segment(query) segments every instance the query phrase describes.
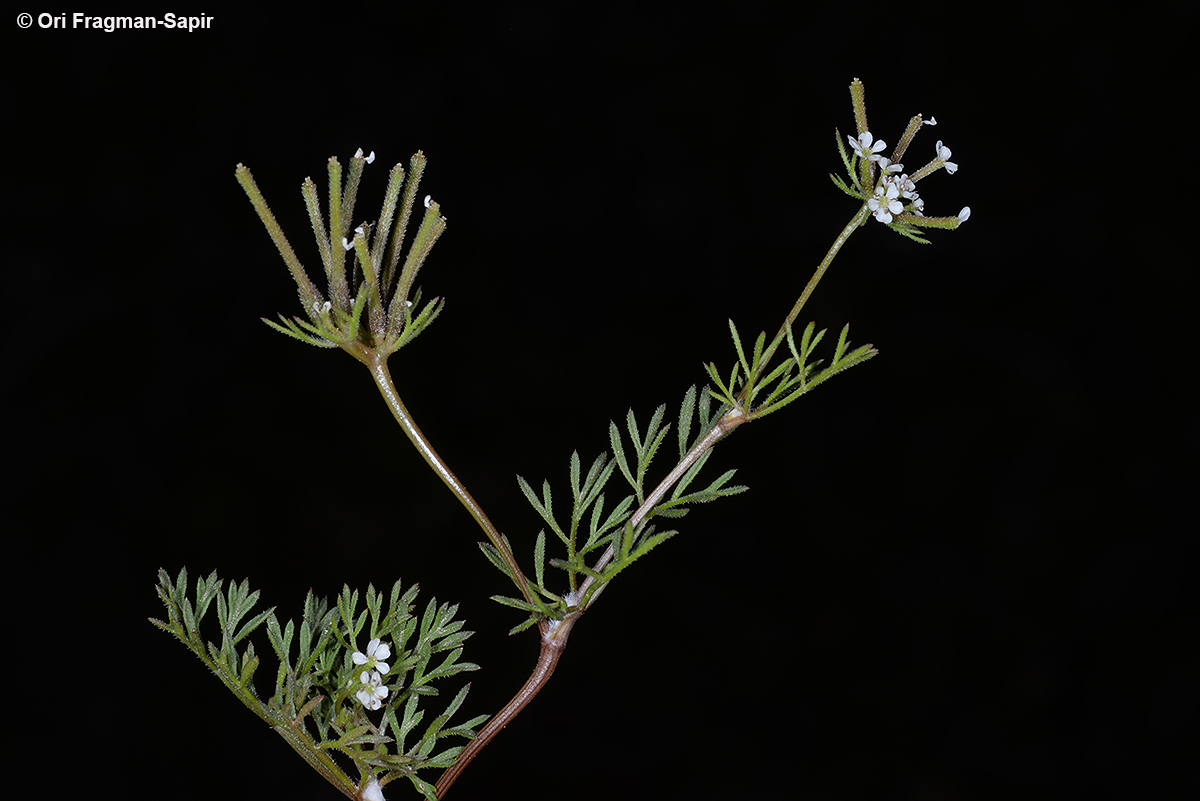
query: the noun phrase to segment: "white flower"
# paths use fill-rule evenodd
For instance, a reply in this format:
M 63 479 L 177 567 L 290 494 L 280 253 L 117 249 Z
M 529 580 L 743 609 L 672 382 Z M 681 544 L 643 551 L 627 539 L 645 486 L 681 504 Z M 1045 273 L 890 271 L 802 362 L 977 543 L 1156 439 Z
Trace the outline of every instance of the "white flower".
M 938 140 L 936 147 L 937 157 L 943 161 L 947 174 L 954 174 L 959 167 L 956 163 L 949 161 L 951 154 L 951 150 L 943 145 L 942 141 Z
M 867 200 L 869 208 L 877 220 L 885 224 L 890 223 L 895 215 L 903 212 L 903 205 L 896 199 L 899 195 L 899 191 L 895 184 L 890 181 L 886 181 L 875 188 L 875 196 Z
M 971 210 L 969 206 L 964 206 L 957 216 L 960 222 L 965 222 L 969 217 L 971 213 Z
M 894 176 L 891 180 L 898 187 L 901 197 L 908 199 L 915 199 L 919 196 L 915 188 L 915 184 L 907 174 L 902 174 L 899 176 Z
M 885 174 L 890 174 L 900 172 L 903 168 L 903 164 L 897 163 L 893 163 L 885 157 L 878 157 L 878 164 L 881 170 Z
M 331 301 L 326 301 L 322 304 L 318 301 L 314 301 L 313 306 L 314 312 L 318 314 L 327 313 L 331 310 Z
M 424 207 L 427 209 L 431 207 L 432 201 L 431 195 L 426 195 L 424 199 Z
M 858 156 L 871 161 L 878 161 L 881 157 L 878 153 L 886 147 L 886 143 L 882 140 L 874 141 L 873 136 L 870 132 L 864 132 L 856 138 L 848 136 L 847 139 Z
M 374 669 L 384 674 L 388 673 L 390 669 L 388 665 L 382 661 L 390 657 L 390 647 L 378 638 L 373 638 L 369 643 L 365 654 L 357 651 L 352 654 L 352 662 L 357 665 L 365 665 L 370 669 Z
M 383 699 L 389 695 L 389 688 L 382 685 L 382 678 L 377 671 L 363 671 L 360 678 L 363 685 L 355 695 L 366 708 L 373 711 L 381 708 Z
M 344 237 L 341 239 L 342 245 L 345 251 L 349 251 L 353 246 L 351 242 Z
M 932 126 L 936 126 L 937 122 L 935 117 L 931 116 L 930 120 L 923 120 L 921 124 Z

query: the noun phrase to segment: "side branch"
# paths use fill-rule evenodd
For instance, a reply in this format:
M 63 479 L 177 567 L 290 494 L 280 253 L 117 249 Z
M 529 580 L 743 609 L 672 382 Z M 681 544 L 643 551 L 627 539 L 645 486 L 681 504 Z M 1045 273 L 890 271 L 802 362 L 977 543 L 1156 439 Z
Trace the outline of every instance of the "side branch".
M 869 215 L 869 210 L 865 202 L 837 237 L 791 310 L 780 330 L 766 349 L 756 372 L 747 378 L 746 387 L 753 386 L 777 349 L 785 338 L 787 329 L 793 325 L 803 307 L 837 254 L 853 232 L 864 223 Z M 798 365 L 801 369 L 804 365 Z
M 732 409 L 720 418 L 713 427 L 684 457 L 652 492 L 634 513 L 627 524 L 636 532 L 638 528 L 666 493 L 681 479 L 696 461 L 718 441 L 743 423 L 751 419 L 738 409 Z M 614 556 L 614 545 L 610 544 L 592 568 L 596 572 L 601 572 Z M 588 590 L 595 581 L 594 577 L 588 576 L 578 589 L 578 597 L 585 598 Z M 593 596 L 593 600 L 604 588 L 600 587 Z
M 397 393 L 386 363 L 386 357 L 375 356 L 369 359 L 361 359 L 370 369 L 376 384 L 393 415 L 417 450 L 434 471 L 459 500 L 483 530 L 492 544 L 497 549 L 526 600 L 531 604 L 535 603 L 534 593 L 527 578 L 523 575 L 509 546 L 500 533 L 465 487 L 444 462 L 418 427 Z

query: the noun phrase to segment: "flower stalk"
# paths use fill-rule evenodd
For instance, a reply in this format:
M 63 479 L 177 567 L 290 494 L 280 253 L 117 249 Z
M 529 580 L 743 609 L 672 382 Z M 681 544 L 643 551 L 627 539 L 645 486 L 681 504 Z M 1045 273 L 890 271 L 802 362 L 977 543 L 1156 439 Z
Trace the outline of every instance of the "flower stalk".
M 239 164 L 236 175 L 276 244 L 300 291 L 301 302 L 309 319 L 281 318 L 281 324 L 264 318 L 265 323 L 284 334 L 319 347 L 340 347 L 368 368 L 385 402 L 417 451 L 464 506 L 505 561 L 524 597 L 532 604 L 536 599 L 506 540 L 426 438 L 401 399 L 386 365 L 388 357 L 422 333 L 440 313 L 444 303 L 437 297 L 414 315 L 421 293 L 412 291 L 415 278 L 447 224 L 438 204 L 427 195 L 423 203 L 425 213 L 402 263 L 407 228 L 427 161 L 420 151 L 412 157 L 406 182 L 404 168 L 398 164 L 392 168 L 379 221 L 373 228 L 364 222 L 348 235 L 360 180 L 365 165 L 374 161 L 374 152 L 364 157 L 361 149 L 353 156 L 343 189 L 342 166 L 336 158 L 329 158 L 329 226 L 326 230 L 314 181 L 307 179 L 301 188 L 329 285 L 329 299 L 325 299 L 313 284 L 267 205 L 248 168 Z M 347 275 L 345 254 L 354 253 L 354 281 Z
M 417 425 L 396 390 L 386 363 L 386 358 L 376 358 L 368 366 L 379 390 L 394 417 L 420 455 L 459 500 L 499 552 L 526 600 L 530 603 L 536 602 L 533 590 L 520 568 L 509 544 L 464 485 L 449 468 Z

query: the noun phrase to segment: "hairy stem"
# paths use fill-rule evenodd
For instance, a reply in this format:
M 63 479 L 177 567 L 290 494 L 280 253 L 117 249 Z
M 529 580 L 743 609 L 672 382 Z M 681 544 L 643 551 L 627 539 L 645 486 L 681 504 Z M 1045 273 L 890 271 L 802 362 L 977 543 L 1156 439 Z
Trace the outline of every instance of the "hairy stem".
M 528 603 L 535 603 L 533 590 L 528 580 L 521 571 L 509 545 L 475 500 L 438 454 L 418 427 L 397 393 L 386 363 L 386 357 L 376 356 L 369 359 L 359 357 L 368 367 L 386 403 L 414 446 L 429 465 L 458 499 L 483 530 L 491 543 L 499 552 L 505 564 Z
M 541 646 L 538 660 L 530 677 L 509 703 L 487 723 L 459 755 L 454 764 L 442 774 L 435 786 L 437 798 L 441 799 L 460 774 L 481 750 L 522 711 L 547 682 L 554 671 L 565 647 L 570 630 L 583 612 L 573 612 L 562 620 L 544 620 L 539 623 L 541 635 Z
M 302 758 L 321 775 L 348 797 L 352 799 L 357 798 L 358 788 L 332 759 L 327 751 L 318 749 L 301 726 L 285 722 L 273 727 Z
M 509 703 L 486 724 L 439 779 L 434 789 L 440 800 L 478 753 L 525 708 L 551 677 L 565 648 L 568 635 L 586 607 L 572 612 L 562 620 L 541 620 L 538 625 L 542 636 L 539 657 L 529 678 Z M 362 359 L 370 369 L 380 391 L 396 419 L 422 456 L 464 505 L 497 549 L 528 601 L 534 603 L 532 588 L 520 570 L 508 545 L 465 488 L 444 463 L 418 428 L 397 394 L 384 358 Z M 657 486 L 626 523 L 634 533 L 662 499 L 698 460 L 722 438 L 750 419 L 742 409 L 734 408 L 722 416 Z M 757 371 L 746 383 L 751 387 L 782 342 L 809 297 L 851 233 L 865 221 L 868 211 L 865 203 L 835 240 L 764 354 Z M 598 573 L 612 561 L 616 545 L 610 544 L 592 568 Z M 579 588 L 579 597 L 584 599 L 596 579 L 589 575 Z M 602 584 L 588 600 L 589 605 L 604 588 Z
M 835 240 L 791 310 L 781 328 L 765 351 L 757 369 L 747 380 L 746 387 L 752 387 L 768 364 L 775 351 L 785 339 L 787 330 L 793 325 L 803 307 L 837 254 L 848 239 L 852 232 L 865 222 L 869 214 L 869 210 L 865 202 L 852 219 L 844 228 Z
M 443 773 L 436 785 L 437 796 L 439 800 L 475 756 L 506 726 L 516 717 L 549 680 L 566 645 L 568 635 L 584 610 L 576 610 L 561 620 L 544 620 L 538 623 L 542 636 L 539 658 L 530 677 L 510 702 L 484 726 L 477 736 L 460 754 L 453 765 Z M 635 531 L 652 509 L 698 459 L 719 440 L 749 418 L 735 408 L 722 416 L 713 427 L 685 456 L 647 498 L 631 518 L 630 523 Z M 611 560 L 615 549 L 610 545 L 597 562 L 594 569 L 600 572 Z M 595 579 L 589 576 L 579 588 L 579 597 L 583 598 Z M 593 595 L 593 600 L 604 587 L 600 587 Z
M 644 520 L 667 492 L 681 479 L 695 462 L 718 441 L 750 418 L 738 409 L 732 409 L 720 418 L 705 436 L 700 439 L 650 494 L 626 524 L 635 533 Z M 610 544 L 591 569 L 600 572 L 611 561 L 616 545 Z M 588 576 L 579 589 L 578 594 L 579 598 L 586 598 L 588 590 L 595 581 L 594 577 Z M 599 587 L 588 602 L 595 599 L 604 588 Z

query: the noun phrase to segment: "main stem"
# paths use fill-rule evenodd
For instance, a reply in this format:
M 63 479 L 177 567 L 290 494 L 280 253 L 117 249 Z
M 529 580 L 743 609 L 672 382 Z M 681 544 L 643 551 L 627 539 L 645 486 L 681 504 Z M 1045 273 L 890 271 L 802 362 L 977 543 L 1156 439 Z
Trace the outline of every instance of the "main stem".
M 462 772 L 480 751 L 522 711 L 547 682 L 557 666 L 569 634 L 586 607 L 569 613 L 563 620 L 541 620 L 538 625 L 542 637 L 539 657 L 531 675 L 510 702 L 486 724 L 439 779 L 435 787 L 437 798 L 441 799 Z M 398 396 L 386 364 L 386 357 L 363 358 L 356 356 L 368 366 L 379 389 L 397 421 L 422 456 L 468 510 L 496 548 L 528 601 L 533 604 L 533 591 L 520 569 L 508 545 L 477 503 L 429 443 Z M 634 533 L 661 499 L 702 455 L 732 430 L 753 418 L 741 409 L 735 408 L 724 414 L 671 471 L 634 513 L 627 525 Z M 823 275 L 852 232 L 867 219 L 868 209 L 865 203 L 835 240 L 787 317 L 785 322 L 760 361 L 760 369 L 746 383 L 751 386 L 779 346 Z M 612 559 L 615 547 L 610 544 L 592 569 L 600 572 Z M 580 587 L 580 597 L 584 598 L 594 580 L 590 575 Z M 603 589 L 602 585 L 591 597 L 592 602 Z
M 661 499 L 697 460 L 719 440 L 743 423 L 753 419 L 745 410 L 735 408 L 723 415 L 714 426 L 684 457 L 637 509 L 627 524 L 634 533 L 645 518 Z M 789 313 L 780 329 L 760 361 L 758 371 L 749 378 L 746 386 L 752 386 L 768 363 L 826 271 L 853 231 L 865 222 L 869 210 L 865 203 L 837 237 Z M 614 553 L 614 545 L 610 544 L 592 568 L 596 572 L 601 571 L 611 560 Z M 590 575 L 580 587 L 580 597 L 583 598 L 595 579 Z
M 562 620 L 543 620 L 538 624 L 541 634 L 541 647 L 538 660 L 530 677 L 509 703 L 481 729 L 479 733 L 460 753 L 454 764 L 442 774 L 435 786 L 437 798 L 441 799 L 460 774 L 479 752 L 518 715 L 547 682 L 555 669 L 566 644 L 570 630 L 583 612 L 577 611 L 568 615 Z
M 505 707 L 493 717 L 459 755 L 454 764 L 443 773 L 436 785 L 437 796 L 439 800 L 465 768 L 484 747 L 523 710 L 550 678 L 566 645 L 567 636 L 585 609 L 570 612 L 563 620 L 544 620 L 539 623 L 541 634 L 541 650 L 533 672 L 521 689 Z M 720 439 L 749 418 L 736 409 L 721 417 L 710 431 L 693 447 L 636 511 L 628 524 L 635 531 L 641 522 L 670 488 L 674 486 L 696 460 Z M 597 562 L 594 569 L 599 572 L 611 559 L 614 552 L 611 544 Z M 590 575 L 579 588 L 579 597 L 583 599 L 594 580 Z M 594 601 L 604 586 L 600 586 L 587 603 Z

